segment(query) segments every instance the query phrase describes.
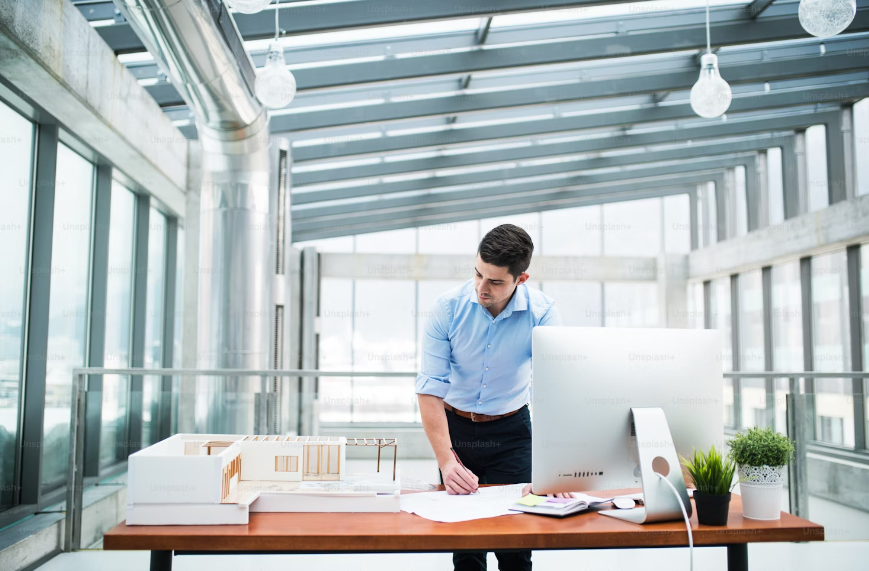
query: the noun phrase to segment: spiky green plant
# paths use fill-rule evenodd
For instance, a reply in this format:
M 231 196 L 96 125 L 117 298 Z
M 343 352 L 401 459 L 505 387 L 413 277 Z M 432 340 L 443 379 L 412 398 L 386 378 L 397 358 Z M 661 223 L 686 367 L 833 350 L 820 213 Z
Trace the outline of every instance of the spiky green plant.
M 693 454 L 691 459 L 680 456 L 680 460 L 687 470 L 697 491 L 704 494 L 715 495 L 724 495 L 730 492 L 736 484 L 734 477 L 737 467 L 733 461 L 719 453 L 713 445 L 707 453 L 693 449 Z
M 790 439 L 768 427 L 763 428 L 753 427 L 745 433 L 737 432 L 729 442 L 729 458 L 739 466 L 783 466 L 788 464 L 794 453 L 794 444 Z

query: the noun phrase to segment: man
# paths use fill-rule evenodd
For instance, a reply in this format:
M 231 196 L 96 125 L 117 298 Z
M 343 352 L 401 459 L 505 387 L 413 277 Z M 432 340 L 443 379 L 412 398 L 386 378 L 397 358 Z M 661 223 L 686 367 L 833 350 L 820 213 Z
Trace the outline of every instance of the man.
M 475 265 L 475 278 L 441 296 L 424 328 L 422 366 L 415 383 L 424 429 L 436 455 L 445 487 L 449 494 L 467 494 L 475 492 L 479 484 L 507 484 L 531 482 L 531 426 L 529 409 L 531 382 L 531 331 L 537 325 L 561 325 L 560 315 L 551 298 L 525 284 L 534 246 L 527 233 L 516 225 L 506 224 L 492 229 L 479 244 Z M 531 570 L 531 551 L 496 553 L 501 571 Z M 486 570 L 486 552 L 454 553 L 453 560 L 456 571 Z

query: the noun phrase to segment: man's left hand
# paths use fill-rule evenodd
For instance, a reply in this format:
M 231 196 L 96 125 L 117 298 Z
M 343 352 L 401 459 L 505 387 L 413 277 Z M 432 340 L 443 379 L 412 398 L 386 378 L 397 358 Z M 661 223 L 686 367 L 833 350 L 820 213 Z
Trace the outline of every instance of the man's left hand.
M 566 493 L 547 494 L 547 497 L 566 498 L 575 498 L 576 496 L 571 491 Z M 522 495 L 523 497 L 527 495 L 532 493 L 532 484 L 527 484 L 522 491 Z

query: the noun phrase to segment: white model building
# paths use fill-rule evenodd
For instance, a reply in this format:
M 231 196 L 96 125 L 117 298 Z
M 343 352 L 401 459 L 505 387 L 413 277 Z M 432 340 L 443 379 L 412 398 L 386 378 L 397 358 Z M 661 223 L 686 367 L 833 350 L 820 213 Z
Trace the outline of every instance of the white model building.
M 160 525 L 247 524 L 249 511 L 399 511 L 397 477 L 380 487 L 363 486 L 344 482 L 347 439 L 343 437 L 312 437 L 178 434 L 129 456 L 128 468 L 127 524 Z

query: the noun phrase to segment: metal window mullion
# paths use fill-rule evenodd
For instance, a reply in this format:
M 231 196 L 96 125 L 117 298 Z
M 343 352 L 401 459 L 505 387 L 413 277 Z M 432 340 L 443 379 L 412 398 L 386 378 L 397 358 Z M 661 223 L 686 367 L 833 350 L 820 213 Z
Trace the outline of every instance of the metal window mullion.
M 727 188 L 726 177 L 719 177 L 714 183 L 715 187 L 716 211 L 717 243 L 728 239 L 727 214 L 727 199 L 728 195 Z
M 755 201 L 750 201 L 748 205 L 749 211 L 749 231 L 769 226 L 770 215 L 769 212 L 769 171 L 768 154 L 766 150 L 758 151 L 757 160 L 757 171 L 756 175 L 757 189 L 757 195 Z M 752 228 L 752 207 L 755 211 L 753 218 L 755 224 Z
M 796 212 L 793 216 L 797 216 L 809 212 L 808 164 L 807 153 L 806 130 L 801 130 L 796 132 L 794 146 L 794 171 L 796 183 L 794 188 L 795 194 Z
M 808 372 L 814 370 L 813 342 L 814 344 L 813 319 L 812 288 L 812 261 L 811 257 L 800 258 L 801 304 L 803 336 L 803 351 L 804 371 Z M 806 419 L 809 424 L 806 428 L 806 435 L 809 440 L 816 440 L 815 427 L 814 378 L 804 378 L 804 391 L 806 395 Z
M 697 190 L 695 190 L 687 193 L 689 198 L 689 221 L 690 243 L 690 250 L 697 250 L 699 247 L 699 234 L 698 211 L 698 201 Z
M 712 283 L 710 279 L 703 282 L 703 304 L 704 328 L 709 329 L 714 328 L 712 321 L 712 307 L 711 303 L 712 293 Z
M 97 165 L 94 205 L 94 227 L 91 255 L 91 283 L 89 300 L 87 366 L 103 367 L 105 359 L 105 351 L 108 285 L 108 269 L 113 168 L 111 164 L 103 163 Z M 99 476 L 103 386 L 103 376 L 97 375 L 88 378 L 88 391 L 86 397 L 86 409 L 84 455 L 84 477 Z
M 850 161 L 850 145 L 845 144 L 845 133 L 842 127 L 842 122 L 850 119 L 850 114 L 841 110 L 836 114 L 836 119 L 825 124 L 828 197 L 829 205 L 846 200 L 847 196 L 847 188 L 853 177 L 849 175 Z M 850 130 L 846 133 L 850 136 Z
M 773 305 L 772 294 L 772 269 L 769 265 L 761 269 L 762 275 L 762 304 L 764 347 L 764 371 L 774 371 L 774 345 L 772 337 L 772 309 Z M 775 402 L 776 398 L 775 379 L 769 378 L 765 380 L 766 400 L 766 413 L 769 426 L 776 430 Z
M 782 184 L 784 219 L 786 220 L 800 215 L 800 186 L 802 178 L 799 171 L 800 167 L 800 162 L 797 157 L 797 136 L 789 137 L 781 147 L 782 157 Z
M 150 216 L 150 197 L 144 194 L 137 194 L 134 227 L 134 243 L 133 302 L 130 359 L 130 367 L 141 368 L 144 364 L 145 338 L 145 329 L 147 314 L 148 247 Z M 126 451 L 127 455 L 140 449 L 142 445 L 143 379 L 141 375 L 130 376 Z
M 852 245 L 846 249 L 847 261 L 848 298 L 850 334 L 851 371 L 863 371 L 863 335 L 862 318 L 863 314 L 861 285 L 860 281 L 861 265 L 861 245 Z M 852 388 L 855 430 L 855 450 L 862 450 L 866 449 L 866 412 L 863 391 L 864 379 L 852 379 Z
M 52 248 L 57 160 L 59 129 L 57 124 L 46 123 L 38 125 L 33 191 L 26 305 L 24 383 L 21 431 L 21 470 L 20 475 L 21 491 L 19 499 L 21 504 L 38 504 L 41 497 L 43 432 L 46 384 Z
M 730 275 L 731 311 L 731 333 L 732 355 L 732 370 L 737 371 L 741 370 L 740 363 L 740 336 L 739 332 L 740 322 L 739 309 L 740 305 L 739 286 L 739 274 Z M 733 378 L 734 404 L 734 423 L 737 430 L 741 428 L 742 424 L 741 396 L 741 389 L 742 379 Z
M 745 171 L 745 192 L 746 214 L 746 223 L 747 233 L 756 230 L 760 227 L 759 216 L 759 209 L 761 192 L 760 173 L 761 169 L 759 163 L 759 161 L 754 154 L 746 163 L 744 167 Z M 738 188 L 738 185 L 734 184 L 734 189 Z
M 163 286 L 164 293 L 162 338 L 161 342 L 162 348 L 161 356 L 162 366 L 168 368 L 173 366 L 174 359 L 175 303 L 176 293 L 178 234 L 179 219 L 167 217 L 165 235 L 166 243 L 164 261 L 164 274 L 165 278 Z M 171 435 L 171 410 L 172 376 L 165 376 L 161 378 L 158 399 L 157 441 L 167 438 Z

